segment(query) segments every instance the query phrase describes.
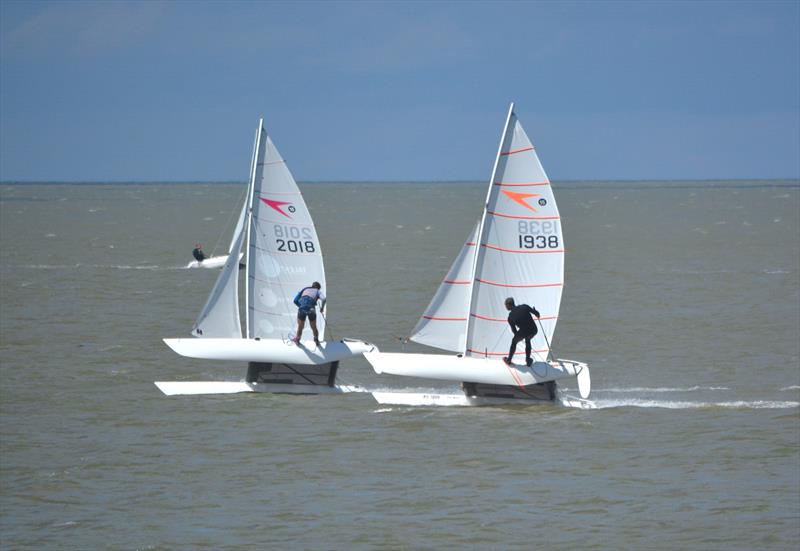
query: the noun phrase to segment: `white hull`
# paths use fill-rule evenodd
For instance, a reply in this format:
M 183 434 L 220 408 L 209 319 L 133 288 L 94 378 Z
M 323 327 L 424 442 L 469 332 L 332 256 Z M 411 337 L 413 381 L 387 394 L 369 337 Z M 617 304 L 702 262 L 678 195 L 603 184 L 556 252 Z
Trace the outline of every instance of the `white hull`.
M 166 395 L 170 396 L 177 395 L 204 395 L 250 393 L 314 394 L 339 394 L 355 392 L 367 392 L 363 388 L 353 385 L 338 385 L 332 386 L 312 385 L 273 384 L 239 382 L 231 381 L 176 381 L 172 382 L 158 381 L 154 384 Z
M 554 401 L 540 401 L 486 397 L 468 396 L 461 394 L 418 393 L 396 392 L 372 392 L 373 396 L 378 403 L 385 405 L 421 406 L 442 407 L 468 407 L 513 405 L 528 406 L 532 404 L 556 404 L 565 407 L 584 409 L 593 409 L 597 406 L 591 401 L 560 394 Z
M 209 269 L 214 268 L 220 268 L 224 266 L 228 259 L 229 255 L 223 255 L 221 256 L 216 256 L 207 258 L 200 262 L 196 260 L 192 261 L 187 264 L 186 268 L 205 268 Z M 242 256 L 243 258 L 243 253 L 239 253 L 239 261 L 241 262 Z
M 522 387 L 567 378 L 576 377 L 581 398 L 588 398 L 591 386 L 589 370 L 585 363 L 559 359 L 548 362 L 535 362 L 529 367 L 523 364 L 506 365 L 501 359 L 452 356 L 436 354 L 414 354 L 370 352 L 363 354 L 378 374 L 382 373 L 423 378 Z
M 267 362 L 303 365 L 319 365 L 338 361 L 372 351 L 379 350 L 374 345 L 360 341 L 348 340 L 322 342 L 318 348 L 313 341 L 302 341 L 299 346 L 290 341 L 274 339 L 203 338 L 164 338 L 164 342 L 179 355 L 192 358 L 250 362 Z

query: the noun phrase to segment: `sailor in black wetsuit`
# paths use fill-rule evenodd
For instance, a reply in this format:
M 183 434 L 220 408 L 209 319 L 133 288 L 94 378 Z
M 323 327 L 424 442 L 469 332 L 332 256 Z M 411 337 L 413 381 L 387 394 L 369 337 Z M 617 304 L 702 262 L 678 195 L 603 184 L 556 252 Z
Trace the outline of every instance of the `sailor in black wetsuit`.
M 193 257 L 199 262 L 202 262 L 206 257 L 203 251 L 202 250 L 202 245 L 198 242 L 192 252 Z
M 531 340 L 538 332 L 536 325 L 532 315 L 539 319 L 541 314 L 535 309 L 526 304 L 516 305 L 514 299 L 510 297 L 505 300 L 505 306 L 510 312 L 508 318 L 508 322 L 514 335 L 511 345 L 508 357 L 503 358 L 504 363 L 511 365 L 517 344 L 524 339 L 525 343 L 526 363 L 528 366 L 532 365 L 531 352 Z

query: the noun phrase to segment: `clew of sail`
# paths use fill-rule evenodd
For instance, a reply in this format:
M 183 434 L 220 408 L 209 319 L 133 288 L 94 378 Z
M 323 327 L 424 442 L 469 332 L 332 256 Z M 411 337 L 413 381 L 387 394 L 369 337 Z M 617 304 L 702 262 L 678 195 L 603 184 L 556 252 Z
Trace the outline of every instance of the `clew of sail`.
M 473 229 L 424 313 L 413 330 L 410 339 L 418 343 L 450 351 L 463 352 L 465 345 L 465 331 L 468 312 L 471 283 L 479 221 Z
M 261 124 L 258 135 L 248 231 L 247 280 L 247 338 L 288 338 L 296 328 L 296 308 L 293 304 L 293 299 L 298 291 L 317 280 L 325 292 L 326 286 L 323 259 L 314 223 L 298 187 L 285 162 Z M 320 335 L 324 335 L 325 321 L 324 316 L 318 316 L 317 323 Z
M 511 335 L 509 330 L 504 300 L 512 296 L 518 304 L 525 303 L 536 308 L 541 314 L 541 330 L 532 343 L 534 360 L 544 361 L 547 357 L 558 317 L 564 279 L 564 245 L 558 208 L 549 181 L 532 144 L 514 113 L 512 103 L 490 184 L 478 240 L 464 353 L 468 356 L 502 356 L 507 354 Z M 524 354 L 524 341 L 516 349 Z

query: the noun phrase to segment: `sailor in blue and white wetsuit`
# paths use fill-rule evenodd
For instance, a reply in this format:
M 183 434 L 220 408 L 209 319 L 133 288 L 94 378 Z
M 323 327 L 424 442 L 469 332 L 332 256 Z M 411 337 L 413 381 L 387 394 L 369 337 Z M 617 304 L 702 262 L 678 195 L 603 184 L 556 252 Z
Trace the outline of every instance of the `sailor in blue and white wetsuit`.
M 299 344 L 303 331 L 306 318 L 308 317 L 316 345 L 320 346 L 318 331 L 316 324 L 316 307 L 318 300 L 320 303 L 320 313 L 324 313 L 326 298 L 324 294 L 321 290 L 321 286 L 319 282 L 313 282 L 311 286 L 304 288 L 298 292 L 294 299 L 294 304 L 298 306 L 298 323 L 296 335 L 292 342 Z

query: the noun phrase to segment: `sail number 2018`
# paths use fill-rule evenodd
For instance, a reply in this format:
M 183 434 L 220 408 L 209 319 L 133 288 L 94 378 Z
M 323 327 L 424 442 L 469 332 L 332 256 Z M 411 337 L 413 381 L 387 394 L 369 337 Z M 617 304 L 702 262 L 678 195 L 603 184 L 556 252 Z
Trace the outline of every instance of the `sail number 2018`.
M 306 227 L 289 226 L 278 224 L 274 224 L 273 229 L 276 240 L 277 251 L 294 253 L 298 252 L 303 253 L 312 253 L 317 251 L 313 240 L 313 235 L 310 228 Z
M 558 234 L 558 221 L 553 220 L 545 221 L 529 221 L 526 220 L 518 222 L 518 244 L 521 249 L 554 249 L 560 247 L 560 242 Z

